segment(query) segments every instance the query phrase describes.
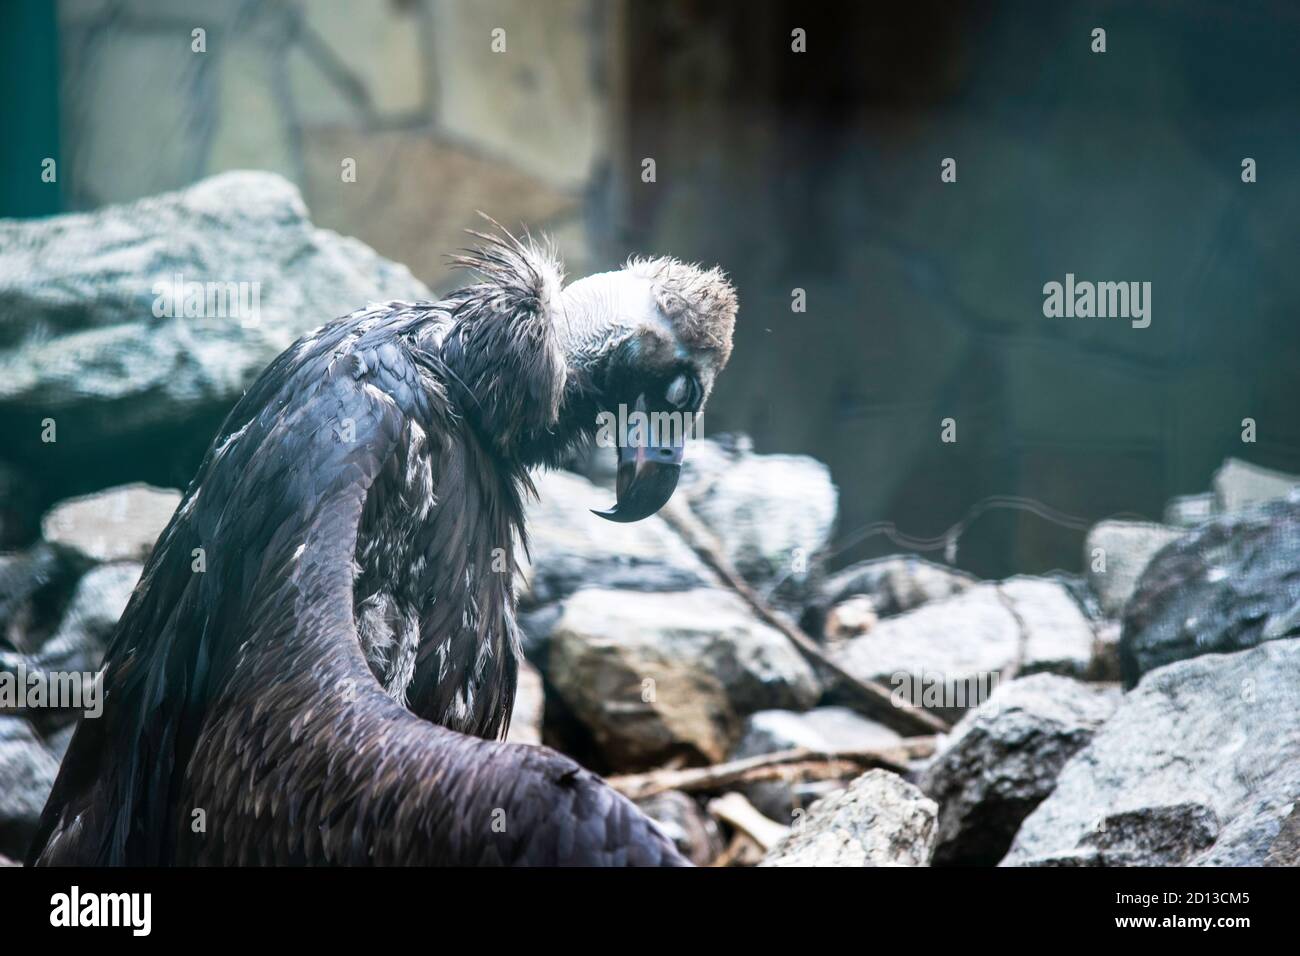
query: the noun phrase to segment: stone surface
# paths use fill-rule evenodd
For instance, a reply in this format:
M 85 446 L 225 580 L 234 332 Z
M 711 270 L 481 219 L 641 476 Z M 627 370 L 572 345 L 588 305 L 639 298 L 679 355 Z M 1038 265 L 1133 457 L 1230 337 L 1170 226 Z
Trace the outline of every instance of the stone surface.
M 838 642 L 865 634 L 875 626 L 879 619 L 873 599 L 865 595 L 856 595 L 834 606 L 826 618 L 826 622 L 823 628 L 823 639 L 828 642 Z
M 938 802 L 940 810 L 935 863 L 994 865 L 1006 854 L 1023 819 L 1050 793 L 1065 762 L 1090 741 L 1097 728 L 1112 714 L 1120 696 L 1118 689 L 1092 685 L 1056 675 L 1038 674 L 1001 684 L 986 703 L 966 715 L 952 731 L 916 782 L 924 792 Z
M 739 729 L 738 715 L 773 707 L 803 709 L 816 702 L 821 689 L 809 665 L 783 635 L 753 618 L 744 604 L 732 593 L 708 588 L 665 594 L 588 588 L 567 599 L 551 634 L 546 676 L 579 720 L 590 730 L 603 757 L 616 769 L 638 769 L 659 763 L 680 752 L 700 762 L 720 762 L 732 748 Z
M 65 725 L 47 735 L 44 739 L 45 746 L 58 762 L 61 763 L 70 744 L 78 724 L 74 722 Z
M 510 727 L 506 739 L 511 742 L 533 744 L 541 744 L 545 701 L 542 675 L 527 660 L 519 663 L 518 681 Z
M 821 707 L 802 713 L 785 710 L 763 710 L 746 718 L 740 741 L 731 755 L 734 760 L 799 747 L 826 753 L 889 746 L 902 739 L 896 732 L 843 707 Z M 741 790 L 754 806 L 771 819 L 784 823 L 791 820 L 796 810 L 807 807 L 815 800 L 845 787 L 840 781 L 813 781 L 799 782 L 773 781 L 745 785 Z
M 1215 473 L 1212 483 L 1217 511 L 1230 513 L 1265 502 L 1286 497 L 1291 490 L 1300 486 L 1300 476 L 1265 468 L 1239 459 L 1229 457 Z
M 1083 677 L 1091 666 L 1094 637 L 1092 626 L 1061 582 L 1019 576 L 1000 583 L 982 583 L 954 596 L 881 621 L 868 633 L 829 650 L 830 655 L 855 676 L 884 683 L 899 692 L 903 698 L 937 712 L 951 720 L 959 720 L 967 706 L 977 703 L 1000 681 L 1012 675 L 1045 671 Z
M 680 852 L 697 866 L 707 865 L 722 852 L 723 846 L 721 834 L 716 822 L 700 808 L 699 804 L 687 794 L 680 791 L 668 791 L 637 801 L 637 805 L 643 812 L 656 822 L 675 844 Z
M 740 574 L 766 594 L 801 600 L 811 586 L 816 559 L 829 540 L 838 504 L 838 492 L 825 465 L 804 455 L 753 455 L 746 438 L 724 442 L 703 441 L 692 443 L 677 492 L 716 537 L 725 556 Z
M 1026 819 L 1002 865 L 1258 865 L 1267 861 L 1278 843 L 1287 844 L 1286 824 L 1300 792 L 1300 639 L 1270 641 L 1246 652 L 1206 655 L 1168 665 L 1145 675 L 1085 748 L 1071 759 L 1059 776 L 1053 793 Z
M 415 275 L 444 289 L 462 285 L 465 273 L 448 274 L 448 253 L 464 248 L 471 240 L 464 230 L 484 228 L 480 210 L 515 231 L 523 224 L 535 229 L 578 212 L 574 197 L 525 172 L 505 158 L 494 158 L 456 144 L 434 141 L 422 130 L 373 130 L 363 127 L 328 125 L 304 131 L 304 190 L 316 224 L 354 236 L 382 255 L 407 264 Z M 356 181 L 343 182 L 341 162 L 346 158 L 355 160 Z M 558 246 L 571 270 L 578 264 L 569 260 L 572 244 Z
M 855 564 L 832 575 L 819 587 L 817 604 L 828 610 L 856 594 L 870 597 L 877 614 L 883 618 L 909 611 L 930 602 L 944 599 L 966 591 L 977 581 L 967 573 L 911 555 L 893 555 Z
M 1237 650 L 1300 632 L 1300 492 L 1293 492 L 1288 499 L 1273 501 L 1211 520 L 1163 550 L 1149 565 L 1126 609 L 1119 648 L 1122 675 L 1127 687 L 1155 667 L 1203 653 Z
M 1182 535 L 1185 530 L 1146 522 L 1124 521 L 1104 521 L 1091 528 L 1084 542 L 1083 563 L 1090 584 L 1096 594 L 1102 611 L 1110 617 L 1118 616 L 1131 596 L 1142 573 L 1153 556 L 1162 548 Z
M 362 243 L 313 227 L 297 189 L 278 175 L 239 171 L 212 177 L 184 190 L 85 214 L 0 222 L 0 435 L 15 466 L 50 476 L 51 496 L 103 487 L 105 469 L 126 469 L 135 476 L 183 471 L 187 477 L 221 417 L 265 365 L 303 333 L 372 301 L 429 298 L 430 292 L 403 267 L 381 258 Z M 182 287 L 180 316 L 165 316 L 178 276 Z M 56 429 L 56 441 L 42 441 L 47 419 Z M 197 308 L 204 315 L 184 317 L 187 297 Z M 190 297 L 191 283 L 201 283 L 204 295 Z
M 535 473 L 534 477 L 540 498 L 529 505 L 526 522 L 530 559 L 522 559 L 521 606 L 530 607 L 563 599 L 585 586 L 646 591 L 675 591 L 701 587 L 717 579 L 659 516 L 633 523 L 614 523 L 594 516 L 590 509 L 605 507 L 612 499 L 612 492 L 598 487 L 583 478 L 567 472 L 555 471 Z
M 1169 500 L 1164 509 L 1164 523 L 1169 526 L 1184 528 L 1194 527 L 1213 517 L 1216 512 L 1216 501 L 1213 492 L 1199 494 L 1179 496 Z
M 76 585 L 79 571 L 65 553 L 61 553 L 47 543 L 42 542 L 24 551 L 0 554 L 0 650 L 29 654 L 36 652 L 57 627 L 63 607 Z
M 28 680 L 38 673 L 47 672 L 61 680 L 75 679 L 70 675 L 90 675 L 99 670 L 106 645 L 129 599 L 142 570 L 141 564 L 132 562 L 121 562 L 92 568 L 80 579 L 56 632 L 33 653 L 0 651 L 0 672 L 25 673 Z
M 49 511 L 42 520 L 42 534 L 46 541 L 69 551 L 78 557 L 91 562 L 144 561 L 180 503 L 181 492 L 171 489 L 161 489 L 137 483 L 118 487 L 61 502 Z
M 855 780 L 847 788 L 814 803 L 803 820 L 797 821 L 790 834 L 770 851 L 759 866 L 927 866 L 932 856 L 935 842 L 937 806 L 914 786 L 885 770 L 871 770 Z
M 28 843 L 35 832 L 39 817 L 58 771 L 58 761 L 44 746 L 30 724 L 20 717 L 0 715 L 0 852 L 18 860 L 25 855 Z
M 471 143 L 478 151 L 509 159 L 511 163 L 560 186 L 576 187 L 586 180 L 605 145 L 607 92 L 600 84 L 602 25 L 586 0 L 560 0 L 541 6 L 521 0 L 489 0 L 477 3 L 440 5 L 430 60 L 436 70 L 437 99 L 434 114 L 439 125 L 459 141 Z M 502 52 L 494 50 L 494 30 L 501 30 Z

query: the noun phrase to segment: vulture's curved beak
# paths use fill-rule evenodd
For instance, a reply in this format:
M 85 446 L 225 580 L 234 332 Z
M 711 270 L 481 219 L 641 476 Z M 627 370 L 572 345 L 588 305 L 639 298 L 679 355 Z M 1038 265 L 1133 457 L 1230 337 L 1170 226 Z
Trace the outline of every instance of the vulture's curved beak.
M 618 464 L 616 482 L 616 505 L 605 511 L 592 510 L 593 514 L 611 521 L 625 523 L 639 521 L 659 511 L 671 498 L 679 479 L 685 449 L 685 436 L 682 429 L 663 429 L 677 434 L 655 434 L 653 429 L 634 429 L 634 434 L 625 437 L 618 449 Z M 644 395 L 637 403 L 638 410 L 645 410 Z

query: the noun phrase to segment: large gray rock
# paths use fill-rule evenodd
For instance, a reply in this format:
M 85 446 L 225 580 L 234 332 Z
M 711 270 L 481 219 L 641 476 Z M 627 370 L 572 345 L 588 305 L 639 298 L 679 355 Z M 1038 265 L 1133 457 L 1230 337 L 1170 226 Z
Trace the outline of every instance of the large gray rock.
M 1300 491 L 1286 498 L 1213 519 L 1162 550 L 1149 565 L 1126 609 L 1119 648 L 1121 669 L 1126 686 L 1131 686 L 1145 673 L 1159 666 L 1200 654 L 1244 649 L 1269 640 L 1300 633 Z
M 42 534 L 46 541 L 71 553 L 79 559 L 92 562 L 134 561 L 140 562 L 146 559 L 180 502 L 181 492 L 171 489 L 162 489 L 136 483 L 106 490 L 61 502 L 49 511 L 42 520 Z
M 1269 501 L 1284 498 L 1294 489 L 1300 486 L 1300 476 L 1265 468 L 1239 459 L 1229 458 L 1218 469 L 1212 479 L 1216 510 L 1221 513 L 1230 513 Z
M 1002 865 L 1261 865 L 1289 838 L 1285 826 L 1300 792 L 1300 639 L 1268 642 L 1248 651 L 1231 654 L 1210 654 L 1165 666 L 1144 676 L 1085 748 L 1066 764 L 1051 795 L 1026 819 Z
M 1006 853 L 1022 821 L 1050 793 L 1065 762 L 1089 742 L 1099 726 L 1112 714 L 1120 696 L 1118 689 L 1092 685 L 1056 675 L 1037 674 L 1000 685 L 988 701 L 960 721 L 916 782 L 941 807 L 935 863 L 995 865 Z
M 954 596 L 881 621 L 868 633 L 831 648 L 830 655 L 851 674 L 891 686 L 903 699 L 957 721 L 968 707 L 980 703 L 997 683 L 1014 675 L 1047 672 L 1083 677 L 1091 667 L 1094 639 L 1093 627 L 1061 582 L 1020 576 L 1000 583 L 982 583 Z
M 52 476 L 56 494 L 87 488 L 106 464 L 140 476 L 158 473 L 180 453 L 189 472 L 222 415 L 266 364 L 303 333 L 372 301 L 430 298 L 429 290 L 403 267 L 383 259 L 360 242 L 314 227 L 296 187 L 277 175 L 257 172 L 230 172 L 204 180 L 187 189 L 97 211 L 42 219 L 0 221 L 0 437 L 17 466 Z M 177 279 L 188 286 L 177 316 L 163 314 Z M 185 315 L 187 294 L 198 287 L 204 294 L 189 298 L 203 315 Z M 55 442 L 44 435 L 46 419 L 53 419 Z
M 39 817 L 57 774 L 59 764 L 53 755 L 46 749 L 29 723 L 20 717 L 0 715 L 0 853 L 18 859 L 23 858 L 39 821 Z
M 726 590 L 702 589 L 666 594 L 588 588 L 567 599 L 551 633 L 547 670 L 549 681 L 593 736 L 609 765 L 625 770 L 654 765 L 679 752 L 706 761 L 721 761 L 732 748 L 739 728 L 738 716 L 765 708 L 808 708 L 820 697 L 820 685 L 810 666 L 782 633 L 756 620 L 739 598 Z
M 845 867 L 876 866 L 929 866 L 935 844 L 937 805 L 914 786 L 885 770 L 871 770 L 854 780 L 847 788 L 814 803 L 803 819 L 797 820 L 790 834 L 770 850 L 759 866 L 822 866 Z
M 747 581 L 780 600 L 803 599 L 811 587 L 818 557 L 829 541 L 837 511 L 838 493 L 825 464 L 803 455 L 754 455 L 747 437 L 739 436 L 724 440 L 691 442 L 678 491 L 717 539 L 727 559 Z
M 1141 574 L 1158 551 L 1183 535 L 1185 530 L 1147 522 L 1123 521 L 1102 521 L 1090 530 L 1085 540 L 1083 557 L 1088 579 L 1103 612 L 1110 617 L 1118 616 L 1133 593 Z
M 528 508 L 527 523 L 530 558 L 521 562 L 521 606 L 531 607 L 564 599 L 584 586 L 646 591 L 670 591 L 690 589 L 714 583 L 717 579 L 661 518 L 653 516 L 636 523 L 613 523 L 593 515 L 590 509 L 606 507 L 614 494 L 576 475 L 558 470 L 533 475 L 539 498 Z
M 802 713 L 785 710 L 765 710 L 752 714 L 746 719 L 740 741 L 731 756 L 736 759 L 761 755 L 794 748 L 804 748 L 824 753 L 886 747 L 896 744 L 902 739 L 896 732 L 843 707 L 821 707 Z M 771 819 L 781 822 L 790 821 L 796 810 L 807 807 L 817 799 L 844 788 L 845 782 L 832 781 L 776 781 L 748 784 L 741 790 L 754 806 Z

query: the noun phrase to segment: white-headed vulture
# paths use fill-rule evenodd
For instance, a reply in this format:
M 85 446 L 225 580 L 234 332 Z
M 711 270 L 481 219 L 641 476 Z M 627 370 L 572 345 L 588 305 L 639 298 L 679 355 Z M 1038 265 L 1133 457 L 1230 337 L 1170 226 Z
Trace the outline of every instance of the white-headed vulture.
M 106 701 L 100 719 L 83 719 L 72 740 L 27 859 L 41 864 L 682 864 L 674 846 L 635 806 L 571 760 L 547 748 L 501 742 L 512 709 L 520 645 L 514 594 L 515 550 L 524 546 L 523 505 L 533 467 L 550 466 L 597 431 L 598 416 L 619 408 L 698 413 L 730 353 L 737 298 L 723 274 L 665 259 L 642 260 L 567 285 L 549 248 L 501 233 L 461 259 L 481 280 L 435 303 L 389 303 L 357 311 L 298 340 L 261 374 L 226 419 L 154 551 L 108 646 L 101 677 Z M 613 520 L 639 520 L 663 506 L 675 486 L 683 439 L 631 441 L 622 438 Z

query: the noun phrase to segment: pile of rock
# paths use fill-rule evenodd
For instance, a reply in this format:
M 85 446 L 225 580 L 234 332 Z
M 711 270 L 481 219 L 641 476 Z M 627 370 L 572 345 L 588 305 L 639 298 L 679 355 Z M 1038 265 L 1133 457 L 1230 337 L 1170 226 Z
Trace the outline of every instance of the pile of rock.
M 531 557 L 518 582 L 526 658 L 510 738 L 554 745 L 610 777 L 657 819 L 695 862 L 805 865 L 1297 863 L 1300 827 L 1300 493 L 1296 479 L 1231 460 L 1215 475 L 1213 492 L 1171 501 L 1164 524 L 1102 521 L 1086 536 L 1082 577 L 1019 577 L 991 582 L 912 556 L 890 555 L 826 575 L 820 565 L 836 520 L 838 493 L 825 466 L 804 456 L 758 455 L 742 436 L 693 443 L 672 512 L 633 524 L 609 524 L 589 512 L 609 502 L 607 462 L 537 476 L 539 498 L 529 513 Z M 359 246 L 310 226 L 296 193 L 273 177 L 233 175 L 145 203 L 46 224 L 0 225 L 0 312 L 39 317 L 40 334 L 0 336 L 0 417 L 25 435 L 0 483 L 28 489 L 0 506 L 0 543 L 10 536 L 11 502 L 42 500 L 24 472 L 54 463 L 92 488 L 110 484 L 73 464 L 195 433 L 203 437 L 264 361 L 341 302 L 426 293 L 406 272 Z M 0 689 L 5 675 L 92 671 L 180 494 L 133 483 L 40 507 L 39 540 L 0 555 Z M 6 704 L 0 695 L 0 857 L 21 858 L 70 736 L 76 712 Z M 263 283 L 258 323 L 225 322 L 197 348 L 182 317 L 141 314 L 142 291 L 179 273 L 197 279 L 215 273 Z M 880 710 L 862 711 L 861 682 L 869 682 L 952 730 L 923 738 Z M 49 406 L 82 426 L 39 448 L 30 419 Z M 100 234 L 111 239 L 99 260 L 79 255 Z M 791 621 L 811 635 L 813 652 L 790 639 Z M 144 457 L 137 478 L 172 466 Z M 717 569 L 734 570 L 746 585 L 742 596 Z M 703 534 L 679 535 L 684 515 Z M 186 241 L 156 242 L 159 228 Z

